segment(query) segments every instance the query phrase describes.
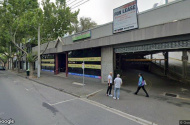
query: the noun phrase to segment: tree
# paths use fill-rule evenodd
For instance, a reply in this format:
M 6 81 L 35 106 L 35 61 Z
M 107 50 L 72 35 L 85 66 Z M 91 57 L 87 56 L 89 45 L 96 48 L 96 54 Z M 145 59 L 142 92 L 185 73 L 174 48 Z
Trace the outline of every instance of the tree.
M 97 26 L 97 23 L 93 21 L 92 20 L 91 18 L 87 17 L 82 17 L 81 16 L 80 21 L 75 21 L 73 24 L 73 29 L 76 33 L 79 32 L 91 29 Z
M 3 63 L 4 68 L 8 60 L 8 57 L 6 55 L 2 54 L 0 54 L 0 61 L 4 62 Z
M 35 13 L 31 13 L 27 15 L 28 18 L 32 17 L 32 21 L 30 25 L 31 25 L 37 28 L 34 28 L 39 30 L 39 26 L 41 27 L 42 31 L 40 32 L 42 41 L 42 43 L 49 41 L 45 49 L 40 55 L 41 55 L 44 53 L 48 46 L 49 42 L 56 39 L 61 36 L 63 36 L 67 33 L 72 33 L 71 28 L 72 30 L 72 26 L 71 23 L 76 21 L 79 11 L 73 12 L 72 13 L 69 7 L 66 7 L 66 1 L 64 0 L 56 0 L 56 3 L 51 3 L 50 0 L 45 0 L 42 2 L 43 10 L 44 11 L 39 10 Z M 29 54 L 27 57 L 31 59 L 28 59 L 29 63 L 34 63 L 37 59 L 37 55 L 33 53 L 34 54 Z M 33 72 L 33 68 L 30 68 L 30 71 Z M 32 67 L 31 64 L 30 67 Z M 38 13 L 37 15 L 35 14 Z
M 56 0 L 56 3 L 51 3 L 50 0 L 45 0 L 42 4 L 44 12 L 43 24 L 43 28 L 44 32 L 42 32 L 42 39 L 48 35 L 51 40 L 54 40 L 59 37 L 63 36 L 68 33 L 72 33 L 73 32 L 72 27 L 72 23 L 73 23 L 77 21 L 77 17 L 79 13 L 79 11 L 71 12 L 71 10 L 70 8 L 66 6 L 66 1 L 64 0 Z
M 90 19 L 92 18 L 86 18 L 82 17 L 81 19 L 80 17 L 80 24 L 82 28 L 82 31 L 87 30 L 88 30 L 97 26 L 97 24 L 95 22 Z
M 25 51 L 28 49 L 25 49 L 19 46 L 20 43 L 25 44 L 29 42 L 29 44 L 36 44 L 37 42 L 37 38 L 38 38 L 37 34 L 40 33 L 41 35 L 42 42 L 40 43 L 48 42 L 47 47 L 49 43 L 48 41 L 54 40 L 60 36 L 62 36 L 66 34 L 67 33 L 72 33 L 72 22 L 76 22 L 79 11 L 73 12 L 71 12 L 70 8 L 66 6 L 66 1 L 64 0 L 56 0 L 56 3 L 51 3 L 50 0 L 44 0 L 42 4 L 43 5 L 43 9 L 40 8 L 37 2 L 37 0 L 5 0 L 3 4 L 3 6 L 0 10 L 0 22 L 2 22 L 3 26 L 1 29 L 3 31 L 7 31 L 7 36 L 2 36 L 5 37 L 21 52 L 27 57 L 30 64 L 30 67 L 32 67 L 33 63 L 37 58 L 36 54 L 31 54 L 31 52 Z M 31 72 L 34 68 L 29 68 Z M 17 54 L 19 58 L 22 55 L 18 54 Z M 38 29 L 42 29 L 41 31 Z M 33 75 L 32 72 L 31 75 Z
M 0 52 L 1 56 L 2 54 L 8 58 L 5 59 L 9 60 L 10 59 L 12 63 L 12 66 L 13 66 L 13 62 L 14 53 L 16 52 L 16 48 L 11 44 L 7 29 L 4 29 L 4 24 L 0 22 L 0 24 L 2 24 L 0 27 Z M 13 67 L 12 68 L 14 69 L 14 67 Z M 9 62 L 8 64 L 10 64 Z

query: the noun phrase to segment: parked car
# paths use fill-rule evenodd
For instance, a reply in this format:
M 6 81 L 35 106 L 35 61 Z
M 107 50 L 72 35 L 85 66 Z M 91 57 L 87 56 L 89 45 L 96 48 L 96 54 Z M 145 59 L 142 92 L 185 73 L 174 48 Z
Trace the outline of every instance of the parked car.
M 5 67 L 4 66 L 0 66 L 0 70 L 5 70 Z

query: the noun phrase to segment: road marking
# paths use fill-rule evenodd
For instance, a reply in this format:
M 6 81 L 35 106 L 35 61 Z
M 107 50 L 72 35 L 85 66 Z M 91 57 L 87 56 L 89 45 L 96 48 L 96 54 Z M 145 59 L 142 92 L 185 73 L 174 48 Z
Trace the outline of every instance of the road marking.
M 116 109 L 111 108 L 107 106 L 94 101 L 83 98 L 80 98 L 80 100 L 81 100 L 88 103 L 101 108 L 108 111 L 123 117 L 138 123 L 144 125 L 158 125 L 154 123 L 143 119 L 129 114 L 123 112 Z
M 76 82 L 74 82 L 71 84 L 83 86 L 84 84 Z
M 177 99 L 186 100 L 190 101 L 190 98 L 185 98 L 177 97 Z
M 52 106 L 63 103 L 72 101 L 77 99 L 79 98 L 75 98 L 67 100 L 66 100 L 59 102 L 53 104 L 47 103 L 48 104 L 51 106 Z
M 99 89 L 101 90 L 98 90 L 94 92 L 87 95 L 86 96 L 87 98 L 94 95 L 99 92 L 103 90 L 104 89 Z
M 182 92 L 189 91 L 188 89 L 182 88 L 181 89 Z
M 26 88 L 24 89 L 27 91 L 34 89 L 32 88 L 28 89 Z

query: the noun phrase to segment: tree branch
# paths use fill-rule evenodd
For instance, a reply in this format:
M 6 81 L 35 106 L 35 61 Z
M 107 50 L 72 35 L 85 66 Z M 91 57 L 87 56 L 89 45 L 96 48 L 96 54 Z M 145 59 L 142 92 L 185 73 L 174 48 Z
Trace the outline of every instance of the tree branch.
M 17 45 L 16 43 L 12 41 L 12 42 L 16 47 L 27 55 L 28 53 Z
M 15 38 L 18 28 L 18 24 L 14 33 L 14 38 Z
M 46 46 L 46 47 L 42 53 L 40 53 L 40 55 L 44 54 L 47 49 L 49 45 L 50 41 L 49 41 Z

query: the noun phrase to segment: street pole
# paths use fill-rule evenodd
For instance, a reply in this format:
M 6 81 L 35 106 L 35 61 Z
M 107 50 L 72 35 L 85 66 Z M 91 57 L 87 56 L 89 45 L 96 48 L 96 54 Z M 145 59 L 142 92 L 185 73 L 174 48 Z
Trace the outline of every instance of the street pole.
M 38 70 L 37 75 L 39 79 L 40 77 L 41 66 L 40 53 L 40 24 L 38 27 Z
M 9 64 L 10 64 L 9 67 L 11 71 L 12 68 L 12 61 L 10 57 L 9 61 L 10 59 Z M 10 56 L 12 52 L 11 44 L 9 50 L 10 48 Z

